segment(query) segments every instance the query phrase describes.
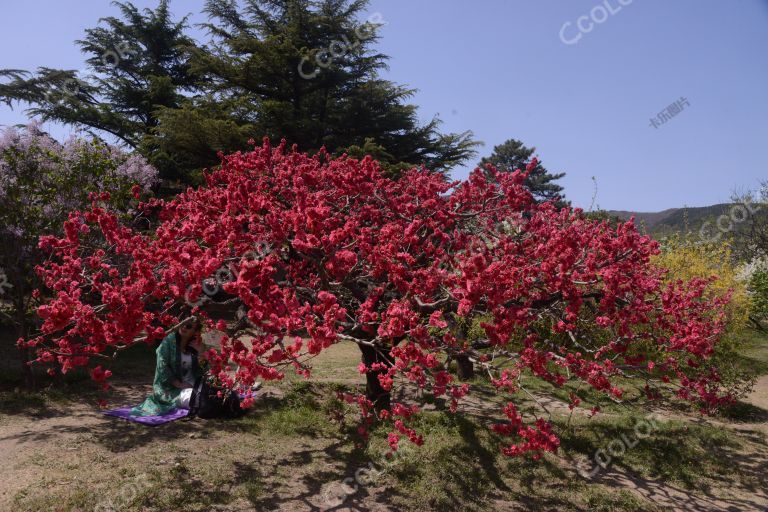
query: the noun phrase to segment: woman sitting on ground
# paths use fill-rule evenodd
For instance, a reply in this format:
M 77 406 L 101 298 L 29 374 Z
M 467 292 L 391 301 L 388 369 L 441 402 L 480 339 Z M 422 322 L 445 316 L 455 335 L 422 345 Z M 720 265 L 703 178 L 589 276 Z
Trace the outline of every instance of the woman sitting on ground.
M 196 381 L 203 373 L 199 363 L 198 357 L 202 344 L 201 334 L 203 325 L 199 319 L 192 317 L 164 338 L 156 350 L 156 369 L 153 384 L 153 392 L 144 402 L 131 410 L 131 415 L 144 416 L 151 416 L 162 415 L 178 408 L 188 409 L 193 387 Z

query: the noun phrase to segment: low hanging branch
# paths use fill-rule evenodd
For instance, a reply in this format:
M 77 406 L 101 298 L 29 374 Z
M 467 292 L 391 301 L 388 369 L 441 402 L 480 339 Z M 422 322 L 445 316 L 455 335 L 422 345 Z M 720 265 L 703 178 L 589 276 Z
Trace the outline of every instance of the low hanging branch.
M 474 171 L 466 182 L 446 183 L 440 175 L 413 168 L 396 181 L 383 175 L 376 161 L 304 155 L 281 145 L 273 150 L 267 140 L 251 152 L 224 156 L 221 169 L 206 176 L 206 185 L 167 202 L 154 200 L 141 206 L 146 215 L 157 215 L 161 223 L 150 237 L 121 224 L 111 212 L 99 205 L 70 215 L 63 238 L 45 237 L 39 243 L 52 257 L 37 270 L 54 297 L 37 310 L 44 321 L 40 335 L 20 343 L 37 351 L 39 361 L 56 361 L 63 370 L 89 364 L 89 358 L 115 346 L 156 341 L 190 314 L 201 315 L 209 325 L 227 333 L 205 355 L 218 378 L 228 386 L 282 378 L 287 365 L 309 378 L 311 369 L 302 361 L 343 340 L 357 343 L 365 357 L 358 370 L 368 376 L 368 396 L 344 396 L 361 407 L 363 434 L 374 419 L 393 423 L 390 445 L 395 449 L 402 435 L 419 444 L 422 438 L 407 424 L 419 407 L 389 401 L 389 392 L 398 380 L 449 399 L 453 412 L 470 387 L 456 382 L 443 365 L 447 357 L 467 356 L 489 374 L 498 392 L 509 397 L 503 411 L 508 420 L 492 428 L 512 438 L 504 452 L 509 455 L 556 450 L 560 442 L 544 417 L 528 425 L 517 411 L 521 375 L 529 374 L 558 386 L 577 380 L 614 399 L 623 395 L 614 378 L 633 374 L 653 381 L 679 381 L 678 397 L 713 407 L 728 400 L 708 359 L 723 328 L 722 299 L 705 299 L 706 279 L 663 285 L 663 272 L 648 261 L 658 250 L 656 242 L 637 233 L 631 221 L 615 228 L 585 219 L 581 211 L 535 202 L 523 185 L 527 170 L 501 174 L 492 168 Z M 217 301 L 238 305 L 240 315 L 235 328 L 209 318 L 217 305 L 202 292 L 217 283 Z M 485 334 L 473 342 L 453 327 L 476 324 Z

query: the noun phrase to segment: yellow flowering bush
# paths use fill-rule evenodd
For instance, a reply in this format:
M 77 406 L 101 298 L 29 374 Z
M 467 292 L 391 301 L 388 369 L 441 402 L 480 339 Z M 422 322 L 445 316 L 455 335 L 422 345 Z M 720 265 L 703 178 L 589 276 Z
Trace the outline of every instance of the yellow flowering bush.
M 668 270 L 666 281 L 687 280 L 694 278 L 708 278 L 713 276 L 718 278 L 708 286 L 708 292 L 714 296 L 723 296 L 731 292 L 731 301 L 726 307 L 727 322 L 725 335 L 717 346 L 709 364 L 718 369 L 723 384 L 727 386 L 735 396 L 742 396 L 750 391 L 755 381 L 754 374 L 741 363 L 740 348 L 746 338 L 745 330 L 749 321 L 751 302 L 747 289 L 747 283 L 740 275 L 737 263 L 727 242 L 702 242 L 690 237 L 675 235 L 660 242 L 662 253 L 654 257 L 655 264 Z
M 750 303 L 745 282 L 739 278 L 739 270 L 732 253 L 731 247 L 725 242 L 704 243 L 693 238 L 676 235 L 661 241 L 662 252 L 654 258 L 654 263 L 663 268 L 668 269 L 667 280 L 674 281 L 679 279 L 687 281 L 693 278 L 708 278 L 713 276 L 717 278 L 709 287 L 709 292 L 715 296 L 724 296 L 730 291 L 732 295 L 727 312 L 729 320 L 729 332 L 736 332 L 746 325 L 749 317 Z

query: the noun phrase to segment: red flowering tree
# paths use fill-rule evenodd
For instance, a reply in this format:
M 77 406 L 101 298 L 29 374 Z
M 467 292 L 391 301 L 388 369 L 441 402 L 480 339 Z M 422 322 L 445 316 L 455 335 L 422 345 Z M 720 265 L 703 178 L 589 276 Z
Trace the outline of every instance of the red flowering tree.
M 492 428 L 511 437 L 507 455 L 555 450 L 560 442 L 546 420 L 522 418 L 514 403 L 526 373 L 560 386 L 577 380 L 603 393 L 621 397 L 617 377 L 643 376 L 649 396 L 674 386 L 679 397 L 712 406 L 728 400 L 708 359 L 723 328 L 722 299 L 705 300 L 706 280 L 662 285 L 663 271 L 648 263 L 658 244 L 637 232 L 631 221 L 616 228 L 586 220 L 580 211 L 535 203 L 523 185 L 526 171 L 503 173 L 474 171 L 466 182 L 446 183 L 442 176 L 415 168 L 396 180 L 386 177 L 373 159 L 331 158 L 323 152 L 312 157 L 265 142 L 253 151 L 223 157 L 221 169 L 208 175 L 206 186 L 188 190 L 171 201 L 154 200 L 142 206 L 148 215 L 157 215 L 159 226 L 150 236 L 122 225 L 103 203 L 70 215 L 63 238 L 45 237 L 39 242 L 52 256 L 38 271 L 54 297 L 37 310 L 44 321 L 40 336 L 20 342 L 36 349 L 39 362 L 57 362 L 64 372 L 139 341 L 155 341 L 189 315 L 198 314 L 226 335 L 206 354 L 213 372 L 227 386 L 281 378 L 290 368 L 309 377 L 312 358 L 337 342 L 355 342 L 363 353 L 359 371 L 367 376 L 367 395 L 344 397 L 359 404 L 363 413 L 362 434 L 374 420 L 392 421 L 391 445 L 395 449 L 402 434 L 419 444 L 421 440 L 408 421 L 419 405 L 391 402 L 390 391 L 402 383 L 450 400 L 452 411 L 470 390 L 444 369 L 446 357 L 467 356 L 508 399 L 503 411 L 508 420 Z M 465 326 L 473 320 L 483 328 L 485 339 L 468 341 Z M 211 310 L 236 310 L 236 322 L 211 321 Z M 91 373 L 101 381 L 108 376 L 98 366 Z M 210 298 L 214 278 L 221 289 Z

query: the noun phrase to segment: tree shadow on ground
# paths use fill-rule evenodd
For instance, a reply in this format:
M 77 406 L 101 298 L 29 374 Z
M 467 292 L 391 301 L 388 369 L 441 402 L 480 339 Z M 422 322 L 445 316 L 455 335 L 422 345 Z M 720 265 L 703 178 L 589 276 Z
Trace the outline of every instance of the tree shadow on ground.
M 610 487 L 634 490 L 649 502 L 662 507 L 696 511 L 721 510 L 759 510 L 768 500 L 765 493 L 768 462 L 764 438 L 757 446 L 745 447 L 744 441 L 756 442 L 756 439 L 742 438 L 709 423 L 704 418 L 683 423 L 677 422 L 663 425 L 646 436 L 638 437 L 634 428 L 624 423 L 590 425 L 589 431 L 569 431 L 562 439 L 562 446 L 570 463 L 577 470 L 577 475 L 589 482 L 602 484 Z M 573 453 L 583 460 L 578 464 L 572 457 Z M 724 492 L 735 497 L 722 497 Z
M 764 510 L 766 505 L 766 497 L 764 493 L 760 496 L 753 494 L 742 493 L 741 497 L 725 497 L 717 495 L 708 490 L 699 490 L 692 492 L 663 480 L 650 480 L 627 471 L 617 466 L 594 478 L 593 482 L 613 488 L 633 489 L 647 501 L 665 510 L 683 510 L 697 512 L 710 512 L 716 510 L 740 511 L 749 510 Z M 751 489 L 752 493 L 758 489 Z
M 730 421 L 744 423 L 768 423 L 768 410 L 758 406 L 743 401 L 739 401 L 721 411 L 720 416 Z
M 251 463 L 235 462 L 232 484 L 242 486 L 245 490 L 247 498 L 256 510 L 290 510 L 297 509 L 314 511 L 357 510 L 388 510 L 393 496 L 398 494 L 396 490 L 384 487 L 373 462 L 364 458 L 359 450 L 350 449 L 350 441 L 338 440 L 326 446 L 312 447 L 306 446 L 277 461 L 272 460 L 268 457 L 258 456 Z M 295 474 L 293 478 L 273 478 L 265 468 L 273 468 L 276 462 L 286 473 Z M 301 471 L 308 466 L 321 468 L 308 474 Z

